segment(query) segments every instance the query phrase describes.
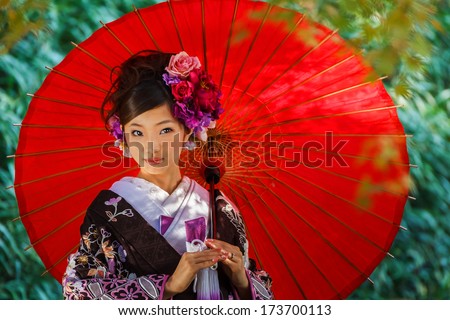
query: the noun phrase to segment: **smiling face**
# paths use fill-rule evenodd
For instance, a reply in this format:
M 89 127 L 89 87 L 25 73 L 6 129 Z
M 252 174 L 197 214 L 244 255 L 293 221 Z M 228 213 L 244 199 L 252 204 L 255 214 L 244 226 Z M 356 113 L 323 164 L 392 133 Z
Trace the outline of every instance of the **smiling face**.
M 141 170 L 148 174 L 160 174 L 179 169 L 178 165 L 182 146 L 188 140 L 190 132 L 186 132 L 185 127 L 177 119 L 173 117 L 168 104 L 162 104 L 162 105 L 142 113 L 124 125 L 124 135 L 132 158 L 138 163 Z

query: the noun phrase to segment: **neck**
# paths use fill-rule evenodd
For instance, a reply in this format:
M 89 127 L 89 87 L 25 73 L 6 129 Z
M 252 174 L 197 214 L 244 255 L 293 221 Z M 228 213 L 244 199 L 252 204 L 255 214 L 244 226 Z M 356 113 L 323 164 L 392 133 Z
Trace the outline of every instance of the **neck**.
M 182 177 L 180 171 L 178 170 L 171 174 L 167 173 L 161 174 L 150 174 L 146 173 L 141 170 L 137 176 L 138 177 L 146 180 L 156 185 L 170 194 L 175 190 L 181 181 Z

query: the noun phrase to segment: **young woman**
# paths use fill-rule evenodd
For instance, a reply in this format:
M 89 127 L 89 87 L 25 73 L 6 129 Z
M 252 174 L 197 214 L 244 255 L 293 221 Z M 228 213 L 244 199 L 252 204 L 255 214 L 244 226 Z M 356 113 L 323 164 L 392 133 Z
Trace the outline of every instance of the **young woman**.
M 242 219 L 236 206 L 220 191 L 216 191 L 217 239 L 209 239 L 209 192 L 188 176 L 181 176 L 178 162 L 182 148 L 192 149 L 192 136 L 206 141 L 208 128 L 212 128 L 223 111 L 219 103 L 220 92 L 208 74 L 203 70 L 197 57 L 190 57 L 184 51 L 176 55 L 152 51 L 145 51 L 134 55 L 112 73 L 117 76 L 103 104 L 101 112 L 105 125 L 127 157 L 131 157 L 139 164 L 140 170 L 137 176 L 126 176 L 112 184 L 109 190 L 102 190 L 93 201 L 87 210 L 84 222 L 81 227 L 81 238 L 79 250 L 68 258 L 68 266 L 63 278 L 63 293 L 65 299 L 272 299 L 271 280 L 266 272 L 255 269 L 254 261 L 248 258 L 248 244 Z

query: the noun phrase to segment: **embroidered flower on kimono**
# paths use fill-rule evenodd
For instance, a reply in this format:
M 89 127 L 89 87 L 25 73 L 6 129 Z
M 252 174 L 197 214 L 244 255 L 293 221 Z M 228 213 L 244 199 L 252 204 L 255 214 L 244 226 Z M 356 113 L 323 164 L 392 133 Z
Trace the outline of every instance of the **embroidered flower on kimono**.
M 88 232 L 86 233 L 89 237 L 88 236 L 88 240 L 91 235 L 94 240 L 98 238 L 99 234 L 98 235 L 98 230 L 95 225 L 96 224 L 93 224 L 88 228 Z M 90 241 L 91 243 L 94 241 Z
M 119 245 L 118 250 L 118 255 L 121 262 L 125 262 L 126 261 L 126 257 L 127 255 L 126 250 L 122 247 L 124 246 Z
M 117 299 L 124 300 L 134 300 L 143 299 L 144 295 L 142 289 L 134 282 L 130 282 L 130 283 L 125 285 L 124 287 L 120 288 L 114 292 L 112 292 L 112 296 Z
M 75 272 L 76 274 L 75 268 L 76 266 L 75 259 L 78 254 L 77 252 L 76 254 L 74 254 L 70 255 L 69 260 L 69 262 L 66 268 L 65 274 L 67 275 L 66 279 L 75 277 Z
M 227 203 L 225 207 L 224 206 L 223 210 L 230 213 L 233 211 L 233 208 L 231 204 Z
M 73 282 L 69 281 L 64 285 L 64 289 L 66 293 L 73 294 L 76 300 L 80 300 L 84 299 L 84 297 L 81 293 L 83 289 L 82 284 L 79 282 Z
M 115 263 L 114 259 L 108 259 L 108 271 L 113 274 L 115 273 Z
M 118 222 L 117 221 L 116 217 L 120 215 L 124 215 L 128 217 L 132 217 L 135 215 L 134 214 L 131 209 L 128 208 L 120 212 L 117 212 L 118 208 L 118 202 L 123 198 L 119 196 L 120 197 L 114 198 L 109 199 L 111 200 L 105 201 L 105 205 L 110 205 L 114 206 L 114 213 L 108 210 L 106 211 L 105 212 L 109 219 L 108 221 Z
M 111 236 L 111 233 L 102 228 L 101 230 L 101 234 L 103 238 L 103 239 Z
M 76 262 L 79 264 L 83 264 L 84 265 L 88 264 L 88 257 L 85 255 L 81 255 L 76 258 Z
M 117 207 L 114 213 L 113 213 L 110 211 L 106 211 L 106 213 L 109 218 L 109 220 L 107 221 L 117 222 L 116 216 L 123 215 L 129 217 L 133 217 L 134 215 L 134 214 L 131 209 L 128 208 L 122 211 L 117 213 Z
M 234 207 L 227 199 L 222 196 L 218 196 L 215 200 L 221 200 L 225 201 L 226 205 L 222 207 L 222 212 L 224 212 L 229 219 L 231 223 L 235 226 L 239 235 L 239 240 L 242 245 L 245 246 L 246 242 L 247 243 L 245 230 L 241 215 L 240 214 L 238 210 L 234 208 Z
M 89 232 L 86 232 L 86 233 L 82 235 L 83 242 L 85 246 L 86 246 L 89 251 L 91 247 L 91 242 L 89 238 L 90 235 Z
M 222 211 L 227 214 L 227 215 L 230 219 L 232 223 L 238 227 L 241 225 L 242 225 L 242 219 L 238 211 L 235 210 L 233 206 L 229 203 L 227 203 L 225 207 L 222 208 Z
M 120 196 L 116 198 L 112 198 L 109 200 L 105 201 L 105 204 L 108 205 L 115 205 L 120 201 L 122 200 L 122 196 L 121 198 Z
M 103 282 L 104 288 L 105 291 L 109 291 L 114 289 L 121 285 L 122 279 L 120 278 L 108 278 L 107 280 Z
M 69 258 L 69 262 L 67 267 L 68 269 L 70 268 L 74 268 L 75 266 L 75 260 L 79 255 L 81 253 L 77 252 L 75 253 L 70 255 Z
M 90 269 L 88 272 L 88 276 L 93 277 L 97 274 L 97 269 Z
M 109 259 L 113 259 L 114 257 L 114 251 L 113 246 L 109 246 L 109 240 L 108 240 L 102 243 L 102 250 L 105 255 L 105 257 Z
M 88 276 L 99 278 L 104 278 L 106 274 L 106 269 L 103 267 L 99 267 L 95 269 L 90 269 L 88 273 Z

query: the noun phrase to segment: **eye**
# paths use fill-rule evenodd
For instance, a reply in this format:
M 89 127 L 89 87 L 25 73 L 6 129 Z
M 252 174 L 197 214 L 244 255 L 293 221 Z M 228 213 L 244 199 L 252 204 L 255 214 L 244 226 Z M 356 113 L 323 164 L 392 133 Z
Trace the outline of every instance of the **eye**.
M 167 133 L 173 131 L 171 128 L 165 128 L 160 131 L 163 133 Z M 166 131 L 167 130 L 169 131 Z
M 142 136 L 142 132 L 138 130 L 133 130 L 132 133 L 133 136 Z M 138 134 L 135 134 L 136 133 Z

